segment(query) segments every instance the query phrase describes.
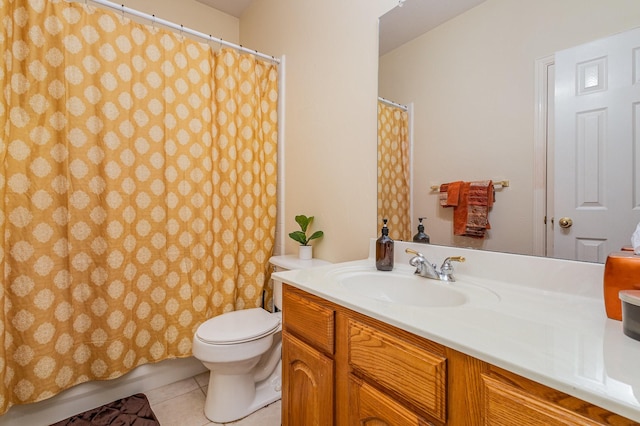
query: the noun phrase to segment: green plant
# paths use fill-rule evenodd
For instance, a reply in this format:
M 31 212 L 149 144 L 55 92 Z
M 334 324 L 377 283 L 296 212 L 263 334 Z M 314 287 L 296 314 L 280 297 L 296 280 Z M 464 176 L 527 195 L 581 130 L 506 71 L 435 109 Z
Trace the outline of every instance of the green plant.
M 320 238 L 324 235 L 322 231 L 317 231 L 313 233 L 309 238 L 306 233 L 308 228 L 310 224 L 313 220 L 314 216 L 308 217 L 304 215 L 295 215 L 295 220 L 299 225 L 301 229 L 300 231 L 296 231 L 289 233 L 289 237 L 304 246 L 308 246 L 310 241 L 315 239 Z

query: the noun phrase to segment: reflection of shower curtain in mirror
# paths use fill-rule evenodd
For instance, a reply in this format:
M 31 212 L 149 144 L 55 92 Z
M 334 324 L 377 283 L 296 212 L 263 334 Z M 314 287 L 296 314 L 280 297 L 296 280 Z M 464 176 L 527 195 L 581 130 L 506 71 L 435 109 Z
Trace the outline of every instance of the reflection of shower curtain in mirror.
M 410 158 L 408 113 L 400 108 L 378 101 L 378 151 L 377 208 L 378 224 L 382 224 L 384 218 L 388 218 L 389 236 L 395 240 L 411 240 L 410 207 Z
M 0 0 L 0 53 L 0 232 L 0 406 L 0 414 L 13 405 L 41 400 L 82 382 L 120 377 L 140 364 L 190 356 L 194 331 L 204 320 L 227 311 L 260 306 L 268 261 L 273 247 L 275 230 L 277 150 L 277 66 L 231 49 L 214 52 L 211 47 L 166 30 L 138 24 L 123 16 L 83 4 L 63 1 Z

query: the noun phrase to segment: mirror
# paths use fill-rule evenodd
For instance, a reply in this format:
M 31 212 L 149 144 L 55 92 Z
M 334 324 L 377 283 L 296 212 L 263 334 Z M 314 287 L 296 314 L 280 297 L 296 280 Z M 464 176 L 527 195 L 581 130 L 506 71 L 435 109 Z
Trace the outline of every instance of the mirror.
M 548 132 L 550 139 L 546 142 L 547 129 L 541 101 L 549 58 L 557 52 L 636 27 L 640 24 L 640 2 L 632 0 L 577 0 L 522 2 L 507 0 L 487 0 L 469 4 L 469 10 L 459 11 L 425 33 L 381 54 L 379 61 L 379 96 L 411 107 L 413 152 L 412 161 L 412 232 L 417 232 L 417 217 L 426 217 L 425 226 L 433 244 L 474 248 L 530 255 L 544 255 L 546 226 L 543 222 L 545 216 L 552 218 L 553 211 L 546 212 L 546 194 L 554 191 L 546 188 L 545 143 L 553 144 L 553 131 Z M 509 187 L 496 190 L 495 203 L 489 214 L 491 228 L 484 239 L 452 236 L 452 209 L 440 207 L 438 193 L 430 187 L 459 180 L 470 181 L 487 179 L 509 181 Z M 380 18 L 380 35 L 385 38 L 396 30 L 410 27 L 398 23 L 398 7 Z M 447 0 L 406 0 L 402 8 L 410 8 L 413 3 L 430 3 L 434 8 Z M 548 98 L 553 99 L 553 84 Z M 382 38 L 379 46 L 387 46 Z

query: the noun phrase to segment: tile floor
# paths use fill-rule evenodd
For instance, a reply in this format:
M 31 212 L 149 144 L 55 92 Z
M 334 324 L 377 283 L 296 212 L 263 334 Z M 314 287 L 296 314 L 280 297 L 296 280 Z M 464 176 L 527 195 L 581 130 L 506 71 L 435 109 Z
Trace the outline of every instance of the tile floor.
M 152 409 L 162 426 L 212 426 L 221 424 L 212 422 L 204 415 L 203 407 L 208 383 L 208 372 L 197 376 L 145 392 Z M 281 401 L 277 401 L 241 420 L 227 424 L 237 426 L 281 426 Z

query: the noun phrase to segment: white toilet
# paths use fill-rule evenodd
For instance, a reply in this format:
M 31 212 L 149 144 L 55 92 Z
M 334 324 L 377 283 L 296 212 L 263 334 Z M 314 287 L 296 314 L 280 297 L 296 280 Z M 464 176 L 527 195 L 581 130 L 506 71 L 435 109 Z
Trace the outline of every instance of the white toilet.
M 204 409 L 206 417 L 214 422 L 223 423 L 238 420 L 281 398 L 281 312 L 270 313 L 262 308 L 253 308 L 222 314 L 206 321 L 197 328 L 193 341 L 193 355 L 211 371 Z M 276 271 L 305 268 L 329 263 L 318 259 L 301 260 L 296 256 L 273 256 L 270 261 Z M 279 310 L 282 306 L 282 283 L 274 279 L 273 284 L 273 306 Z

